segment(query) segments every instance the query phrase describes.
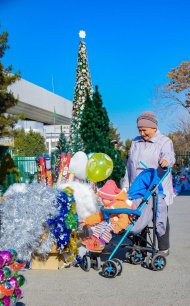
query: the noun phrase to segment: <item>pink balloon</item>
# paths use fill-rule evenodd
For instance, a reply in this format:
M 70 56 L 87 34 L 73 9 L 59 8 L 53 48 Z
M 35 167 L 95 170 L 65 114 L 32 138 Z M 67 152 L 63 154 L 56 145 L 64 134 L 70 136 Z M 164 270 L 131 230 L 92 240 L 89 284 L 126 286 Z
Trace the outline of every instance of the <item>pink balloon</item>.
M 3 258 L 0 254 L 0 268 L 2 268 L 3 267 L 5 263 Z
M 15 276 L 12 276 L 12 277 L 7 280 L 7 281 L 11 286 L 12 289 L 16 289 L 18 286 L 18 282 Z
M 3 301 L 5 306 L 10 306 L 11 305 L 11 301 L 10 297 L 6 296 L 4 296 L 2 300 Z
M 3 270 L 0 270 L 0 283 L 4 281 L 4 274 Z
M 14 289 L 16 290 L 14 291 L 17 296 L 17 298 L 19 301 L 22 295 L 22 293 L 21 289 L 17 288 L 18 289 Z
M 4 261 L 4 265 L 9 265 L 11 263 L 12 259 L 12 254 L 8 251 L 2 251 L 1 250 L 0 255 L 3 259 Z

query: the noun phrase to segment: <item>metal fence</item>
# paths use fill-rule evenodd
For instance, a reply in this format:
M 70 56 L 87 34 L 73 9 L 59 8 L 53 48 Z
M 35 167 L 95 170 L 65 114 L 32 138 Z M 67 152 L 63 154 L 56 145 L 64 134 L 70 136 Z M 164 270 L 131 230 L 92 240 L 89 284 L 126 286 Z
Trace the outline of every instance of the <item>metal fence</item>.
M 36 157 L 32 157 L 18 156 L 13 156 L 13 158 L 15 165 L 18 169 L 19 173 L 21 176 L 27 173 L 28 174 L 33 175 L 37 172 L 36 163 Z
M 177 151 L 176 154 L 176 165 L 180 167 L 190 167 L 190 151 Z

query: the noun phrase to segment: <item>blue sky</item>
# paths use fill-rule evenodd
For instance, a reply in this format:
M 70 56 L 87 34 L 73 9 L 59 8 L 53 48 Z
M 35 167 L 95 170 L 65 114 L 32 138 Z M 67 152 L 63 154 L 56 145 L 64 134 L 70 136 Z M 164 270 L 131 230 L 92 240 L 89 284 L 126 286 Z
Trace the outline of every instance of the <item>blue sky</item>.
M 14 71 L 20 70 L 23 78 L 40 86 L 52 91 L 52 76 L 53 76 L 55 93 L 73 100 L 79 39 L 78 33 L 81 29 L 87 31 L 86 41 L 89 65 L 93 86 L 98 85 L 101 94 L 110 119 L 117 128 L 123 140 L 134 137 L 137 133 L 136 124 L 136 118 L 142 111 L 154 109 L 151 102 L 153 98 L 155 86 L 162 84 L 167 81 L 166 76 L 169 70 L 186 60 L 190 60 L 190 0 L 135 1 L 123 0 L 112 1 L 104 0 L 89 1 L 85 0 L 81 1 L 75 0 L 70 1 L 60 0 L 0 0 L 0 16 L 1 30 L 9 31 L 9 43 L 11 48 L 7 52 L 3 61 L 5 65 L 13 64 Z M 161 130 L 165 133 L 170 132 L 171 122 L 162 114 L 158 114 Z

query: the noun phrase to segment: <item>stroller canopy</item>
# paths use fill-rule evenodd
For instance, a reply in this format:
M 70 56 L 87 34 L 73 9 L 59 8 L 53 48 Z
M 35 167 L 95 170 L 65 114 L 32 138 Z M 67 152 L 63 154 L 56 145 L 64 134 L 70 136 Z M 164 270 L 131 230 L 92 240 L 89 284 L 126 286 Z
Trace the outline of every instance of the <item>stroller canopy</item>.
M 160 182 L 161 180 L 158 175 L 157 172 L 157 170 L 153 168 L 149 168 L 144 170 L 136 177 L 136 178 L 133 182 L 128 192 L 128 196 L 132 199 L 136 199 L 141 198 L 147 199 L 151 194 L 151 190 L 153 186 L 157 185 L 158 186 L 158 190 L 157 188 L 159 194 L 163 194 L 163 190 L 162 186 Z

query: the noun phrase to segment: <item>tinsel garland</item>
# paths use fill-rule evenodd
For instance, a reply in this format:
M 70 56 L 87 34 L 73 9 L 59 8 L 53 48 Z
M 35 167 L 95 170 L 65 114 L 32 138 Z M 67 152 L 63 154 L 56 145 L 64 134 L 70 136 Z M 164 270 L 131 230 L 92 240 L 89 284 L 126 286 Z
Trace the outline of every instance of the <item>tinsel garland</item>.
M 57 247 L 60 253 L 67 253 L 71 254 L 68 261 L 72 261 L 77 256 L 78 252 L 77 239 L 78 217 L 76 213 L 76 205 L 73 194 L 75 192 L 71 188 L 67 187 L 62 191 L 60 191 L 57 197 L 57 206 L 59 214 L 52 218 L 48 219 L 47 223 L 48 223 L 50 230 L 56 238 Z
M 1 205 L 1 226 L 0 249 L 5 249 L 14 248 L 18 254 L 18 259 L 31 261 L 31 255 L 37 251 L 41 244 L 41 236 L 46 229 L 45 224 L 49 218 L 54 218 L 57 214 L 57 210 L 55 207 L 58 191 L 48 186 L 42 185 L 36 183 L 26 185 L 26 192 L 15 192 L 5 198 Z M 52 236 L 48 240 L 39 253 L 50 252 L 51 246 L 54 242 L 55 238 Z

